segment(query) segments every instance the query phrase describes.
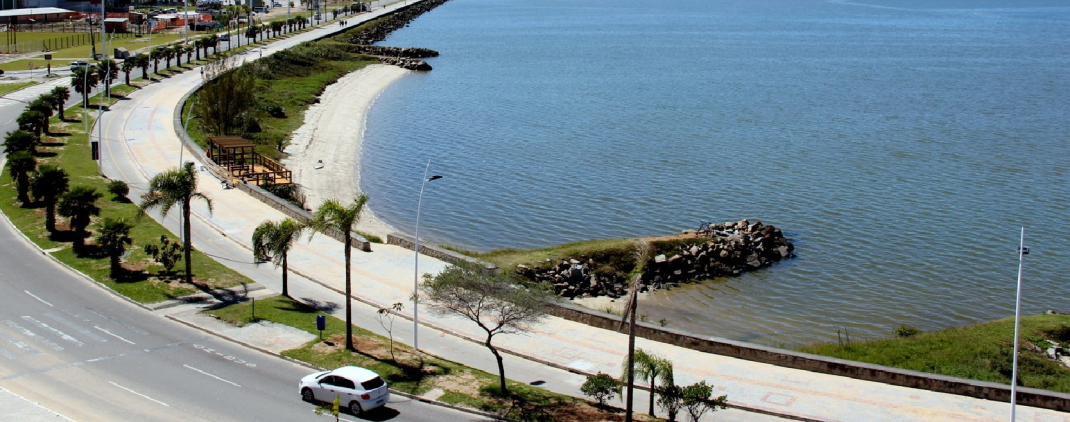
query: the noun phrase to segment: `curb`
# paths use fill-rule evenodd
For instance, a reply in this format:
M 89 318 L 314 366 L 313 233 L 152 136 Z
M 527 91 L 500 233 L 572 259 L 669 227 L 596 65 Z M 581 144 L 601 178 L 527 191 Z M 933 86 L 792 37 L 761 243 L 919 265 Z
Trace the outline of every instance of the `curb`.
M 165 315 L 164 317 L 192 328 L 213 335 L 217 337 L 240 345 L 244 347 L 312 369 L 321 371 L 328 369 L 282 355 L 245 342 L 202 327 L 193 323 L 179 318 L 172 315 Z M 474 409 L 462 407 L 395 390 L 390 388 L 390 393 L 432 405 L 446 408 L 508 422 L 520 422 L 499 415 Z

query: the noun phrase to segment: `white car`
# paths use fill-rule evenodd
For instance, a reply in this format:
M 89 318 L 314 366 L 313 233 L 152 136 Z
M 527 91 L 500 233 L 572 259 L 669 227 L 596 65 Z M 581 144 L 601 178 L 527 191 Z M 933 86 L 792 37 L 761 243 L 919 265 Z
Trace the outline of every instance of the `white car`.
M 331 402 L 338 396 L 340 406 L 347 407 L 354 416 L 366 411 L 386 405 L 390 395 L 386 382 L 375 373 L 367 369 L 353 366 L 345 366 L 334 370 L 314 373 L 303 377 L 299 384 L 299 389 L 302 399 L 308 402 Z

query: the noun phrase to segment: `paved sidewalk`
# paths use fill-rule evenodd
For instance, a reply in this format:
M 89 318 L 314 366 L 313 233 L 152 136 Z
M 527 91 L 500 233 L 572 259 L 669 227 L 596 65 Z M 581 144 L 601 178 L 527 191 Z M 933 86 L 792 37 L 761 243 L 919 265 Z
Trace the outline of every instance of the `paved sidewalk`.
M 803 419 L 829 421 L 1004 421 L 1010 412 L 1007 404 L 773 366 L 637 339 L 637 346 L 672 359 L 679 385 L 705 380 L 717 386 L 716 394 L 727 394 L 732 405 Z M 193 70 L 139 90 L 104 115 L 106 160 L 115 161 L 105 167 L 108 176 L 129 182 L 133 198 L 146 186 L 148 177 L 176 166 L 180 157 L 179 141 L 175 131 L 174 114 L 179 100 L 200 82 L 199 72 Z M 515 355 L 507 357 L 506 372 L 511 378 L 528 382 L 551 378 L 548 388 L 576 395 L 582 376 L 538 363 L 543 362 L 575 372 L 618 374 L 627 343 L 627 336 L 552 317 L 536 327 L 539 332 L 528 335 L 498 336 L 495 343 Z M 210 214 L 203 204 L 194 204 L 194 246 L 200 249 L 225 250 L 226 263 L 273 291 L 281 290 L 279 272 L 246 264 L 251 255 L 248 249 L 253 227 L 264 221 L 281 219 L 286 216 L 236 189 L 225 190 L 206 172 L 202 172 L 199 189 L 212 199 L 215 211 Z M 407 303 L 403 312 L 410 315 L 414 265 L 412 250 L 375 244 L 371 253 L 354 252 L 352 267 L 355 297 L 365 303 L 354 309 L 354 321 L 362 327 L 381 332 L 373 309 L 397 302 Z M 297 243 L 290 255 L 292 296 L 342 305 L 344 262 L 342 244 L 320 234 L 310 241 Z M 478 368 L 497 372 L 491 357 L 484 347 L 458 338 L 481 339 L 480 329 L 468 321 L 421 312 L 420 344 L 426 351 Z M 1019 406 L 1018 413 L 1020 420 L 1070 422 L 1068 414 Z M 444 262 L 428 257 L 420 257 L 420 273 L 435 273 L 446 267 Z M 299 36 L 267 46 L 265 56 L 304 39 Z M 196 325 L 209 325 L 193 312 L 177 313 L 174 317 Z M 406 332 L 395 331 L 395 337 L 410 343 L 412 333 L 409 327 Z M 739 420 L 754 420 L 765 416 L 742 412 Z M 162 220 L 173 232 L 177 228 L 173 215 Z M 728 420 L 729 412 L 711 414 L 718 420 Z M 537 360 L 522 360 L 514 356 L 528 356 Z M 401 319 L 395 325 L 412 326 Z

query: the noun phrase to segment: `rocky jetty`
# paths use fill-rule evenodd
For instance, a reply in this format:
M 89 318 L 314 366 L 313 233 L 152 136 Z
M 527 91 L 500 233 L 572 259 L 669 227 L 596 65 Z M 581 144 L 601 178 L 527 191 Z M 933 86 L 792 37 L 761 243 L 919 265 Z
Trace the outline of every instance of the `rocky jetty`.
M 674 239 L 678 244 L 671 253 L 662 253 L 653 257 L 646 263 L 641 290 L 668 288 L 685 282 L 709 279 L 719 276 L 734 275 L 768 266 L 772 263 L 793 256 L 794 247 L 776 227 L 759 222 L 751 223 L 745 219 L 740 221 L 711 225 L 701 233 L 687 232 L 682 236 Z M 531 281 L 551 283 L 557 295 L 569 298 L 599 296 L 621 297 L 627 294 L 628 284 L 626 272 L 632 269 L 611 268 L 607 263 L 599 262 L 589 257 L 577 257 L 554 262 L 550 260 L 537 267 L 519 265 L 515 271 L 520 276 Z
M 352 44 L 363 45 L 370 45 L 383 40 L 394 31 L 402 28 L 421 15 L 439 6 L 449 0 L 425 0 L 359 26 L 336 38 Z

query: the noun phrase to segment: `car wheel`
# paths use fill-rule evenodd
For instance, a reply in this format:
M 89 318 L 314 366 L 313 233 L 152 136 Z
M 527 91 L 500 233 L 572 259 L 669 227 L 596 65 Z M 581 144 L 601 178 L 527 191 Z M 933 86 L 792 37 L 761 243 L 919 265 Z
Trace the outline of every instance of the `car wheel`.
M 309 388 L 304 388 L 301 392 L 302 398 L 304 401 L 309 402 L 314 402 L 315 400 L 314 395 L 311 389 Z
M 351 401 L 349 405 L 349 409 L 351 414 L 355 416 L 360 414 L 364 411 L 363 410 L 359 403 L 355 401 Z

